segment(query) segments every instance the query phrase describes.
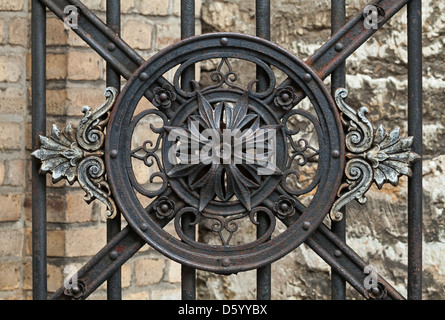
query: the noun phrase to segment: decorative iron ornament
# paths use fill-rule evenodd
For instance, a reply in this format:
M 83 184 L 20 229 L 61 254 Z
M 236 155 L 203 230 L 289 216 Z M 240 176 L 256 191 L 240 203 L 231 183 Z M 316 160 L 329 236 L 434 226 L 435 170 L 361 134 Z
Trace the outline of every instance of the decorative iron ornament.
M 381 124 L 375 131 L 372 125 L 366 117 L 368 110 L 366 107 L 362 107 L 357 111 L 354 110 L 344 102 L 348 94 L 347 90 L 343 88 L 339 88 L 335 93 L 335 99 L 337 106 L 343 115 L 343 120 L 347 127 L 348 132 L 345 139 L 346 147 L 350 152 L 345 155 L 350 159 L 346 164 L 345 170 L 345 174 L 347 178 L 346 183 L 341 186 L 339 190 L 340 197 L 334 204 L 330 212 L 331 220 L 340 221 L 343 217 L 340 209 L 353 200 L 357 200 L 361 205 L 367 202 L 365 195 L 374 181 L 380 190 L 385 183 L 389 183 L 397 187 L 400 176 L 405 175 L 410 177 L 412 175 L 411 164 L 421 157 L 410 149 L 413 142 L 413 137 L 400 138 L 400 128 L 396 128 L 389 133 Z
M 344 139 L 340 117 L 330 94 L 315 72 L 302 61 L 266 40 L 246 35 L 230 33 L 214 33 L 188 38 L 166 49 L 143 64 L 132 76 L 118 98 L 107 128 L 105 147 L 105 160 L 110 188 L 120 210 L 131 227 L 150 245 L 177 262 L 199 269 L 227 274 L 253 269 L 278 259 L 301 244 L 317 227 L 328 213 L 335 200 L 335 192 L 341 184 L 344 162 Z M 209 83 L 198 83 L 184 75 L 196 64 L 207 60 L 218 61 L 215 71 L 210 74 Z M 260 69 L 263 81 L 260 87 L 256 78 L 248 78 L 242 81 L 232 62 L 244 61 L 253 67 L 252 74 Z M 196 237 L 186 230 L 199 225 L 210 230 L 210 237 Z M 251 237 L 243 230 L 257 227 L 260 220 L 268 223 L 259 237 Z M 308 96 L 310 104 L 305 108 L 294 108 L 300 91 Z M 296 185 L 285 179 L 291 175 L 304 178 L 304 185 Z M 143 97 L 148 97 L 153 107 L 142 109 L 137 106 Z M 274 69 L 287 75 L 289 79 L 278 85 Z M 283 231 L 276 229 L 277 218 L 289 224 L 289 228 Z M 224 141 L 224 133 L 230 130 L 240 133 L 238 137 L 233 133 L 231 141 Z M 299 197 L 309 195 L 310 201 L 303 210 Z M 258 132 L 275 132 L 274 143 Z M 159 76 L 174 71 L 171 82 Z M 162 228 L 170 222 L 174 222 L 175 230 Z M 160 119 L 159 126 L 152 123 L 154 118 Z M 254 141 L 252 153 L 247 146 Z M 200 157 L 211 154 L 206 162 Z M 207 129 L 215 134 L 210 137 L 206 134 Z M 306 128 L 316 141 L 309 138 Z M 268 168 L 268 174 L 258 174 Z M 140 168 L 147 170 L 141 174 Z
M 115 217 L 116 213 L 116 206 L 111 196 L 110 188 L 105 176 L 104 153 L 103 147 L 105 139 L 104 129 L 108 122 L 110 111 L 113 106 L 117 96 L 117 89 L 110 87 L 105 90 L 106 102 L 100 107 L 96 111 L 92 112 L 90 106 L 86 106 L 81 109 L 84 116 L 76 127 L 70 122 L 62 132 L 57 126 L 53 125 L 50 137 L 40 136 L 41 148 L 33 152 L 31 155 L 41 160 L 42 164 L 40 169 L 42 173 L 50 173 L 54 184 L 62 179 L 66 179 L 71 186 L 76 180 L 86 193 L 84 198 L 87 203 L 91 203 L 93 200 L 97 199 L 106 205 L 107 209 L 106 213 L 107 217 L 111 219 Z
M 198 211 L 202 211 L 216 195 L 221 201 L 227 201 L 235 196 L 249 212 L 252 208 L 250 198 L 251 190 L 259 187 L 261 183 L 259 172 L 261 168 L 270 175 L 281 175 L 282 171 L 271 161 L 270 157 L 275 151 L 268 138 L 267 133 L 271 130 L 281 130 L 282 124 L 264 126 L 260 124 L 260 118 L 258 114 L 249 112 L 248 104 L 249 90 L 244 92 L 240 99 L 235 102 L 233 106 L 225 101 L 219 102 L 215 107 L 201 94 L 198 83 L 194 82 L 196 88 L 199 114 L 188 117 L 186 129 L 168 126 L 163 127 L 169 132 L 176 132 L 181 135 L 192 145 L 196 145 L 201 153 L 201 159 L 203 149 L 210 144 L 212 155 L 206 163 L 200 159 L 190 159 L 195 155 L 189 154 L 188 149 L 180 156 L 187 158 L 187 163 L 176 164 L 167 174 L 170 178 L 187 177 L 188 183 L 191 190 L 200 190 Z M 254 146 L 259 146 L 268 151 L 260 153 Z M 212 133 L 213 137 L 202 135 L 205 131 Z

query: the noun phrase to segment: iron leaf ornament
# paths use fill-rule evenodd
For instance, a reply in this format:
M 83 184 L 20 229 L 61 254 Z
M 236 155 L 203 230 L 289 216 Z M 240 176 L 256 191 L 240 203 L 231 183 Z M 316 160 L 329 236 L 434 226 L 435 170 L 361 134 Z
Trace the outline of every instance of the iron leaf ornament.
M 81 110 L 84 116 L 76 127 L 70 121 L 64 130 L 60 130 L 56 125 L 53 125 L 50 137 L 40 136 L 41 148 L 33 152 L 31 155 L 41 160 L 42 164 L 40 169 L 41 173 L 51 174 L 53 183 L 55 183 L 65 178 L 71 186 L 76 180 L 82 189 L 87 193 L 84 198 L 87 203 L 91 203 L 93 200 L 97 199 L 106 205 L 107 209 L 106 213 L 107 217 L 111 219 L 115 217 L 116 213 L 116 206 L 111 196 L 110 188 L 105 176 L 104 151 L 103 146 L 105 138 L 104 129 L 108 122 L 110 111 L 116 99 L 118 93 L 115 88 L 110 87 L 105 90 L 106 101 L 103 105 L 93 112 L 89 106 L 85 106 Z
M 331 208 L 330 215 L 331 219 L 335 221 L 340 221 L 344 216 L 339 210 L 352 200 L 356 200 L 363 205 L 367 201 L 365 194 L 369 189 L 374 181 L 380 190 L 385 183 L 389 183 L 397 187 L 400 176 L 405 175 L 411 177 L 412 173 L 411 166 L 416 160 L 421 159 L 419 155 L 411 151 L 411 147 L 413 142 L 413 137 L 402 138 L 400 135 L 400 128 L 396 128 L 389 132 L 381 125 L 375 130 L 367 118 L 368 109 L 362 106 L 357 112 L 344 102 L 348 94 L 347 90 L 343 88 L 339 88 L 335 93 L 335 101 L 337 106 L 342 113 L 344 122 L 347 126 L 346 143 L 346 147 L 349 152 L 345 155 L 349 159 L 345 167 L 346 182 L 340 188 L 339 193 L 339 197 Z

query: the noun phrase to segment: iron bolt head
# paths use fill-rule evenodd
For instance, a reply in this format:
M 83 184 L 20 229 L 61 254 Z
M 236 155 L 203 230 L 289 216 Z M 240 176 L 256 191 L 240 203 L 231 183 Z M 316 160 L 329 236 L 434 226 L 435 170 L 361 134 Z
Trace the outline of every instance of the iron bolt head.
M 148 225 L 145 223 L 143 223 L 140 225 L 140 229 L 143 231 L 147 231 L 148 229 Z
M 331 154 L 333 158 L 339 158 L 340 156 L 340 151 L 338 150 L 333 150 Z
M 110 51 L 114 51 L 116 48 L 115 44 L 111 42 L 109 44 L 108 42 L 107 49 Z
M 305 82 L 310 82 L 312 80 L 312 76 L 308 73 L 306 73 L 303 78 Z
M 74 286 L 76 287 L 71 288 L 71 290 L 73 294 L 77 294 L 80 293 L 81 289 L 80 290 L 79 286 Z
M 222 260 L 222 265 L 225 267 L 227 267 L 231 265 L 231 262 L 229 258 L 226 258 Z
M 334 47 L 334 49 L 338 52 L 342 51 L 343 49 L 343 45 L 340 43 L 336 43 Z
M 226 37 L 222 37 L 220 41 L 221 45 L 226 46 L 228 43 L 228 39 Z
M 112 260 L 116 260 L 119 255 L 119 253 L 113 250 L 114 251 L 111 251 L 109 255 Z
M 304 230 L 308 230 L 310 228 L 311 224 L 309 221 L 305 221 L 302 226 L 302 227 Z
M 287 203 L 282 203 L 280 207 L 281 210 L 283 211 L 287 211 L 289 207 Z

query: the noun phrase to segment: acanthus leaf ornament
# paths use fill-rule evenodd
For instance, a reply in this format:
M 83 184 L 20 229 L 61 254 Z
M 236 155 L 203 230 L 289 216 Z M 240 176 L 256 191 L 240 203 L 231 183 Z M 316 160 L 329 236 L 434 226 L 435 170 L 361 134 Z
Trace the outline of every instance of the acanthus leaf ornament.
M 375 130 L 365 115 L 368 111 L 367 107 L 362 107 L 357 111 L 354 110 L 344 102 L 348 94 L 347 90 L 343 88 L 339 88 L 335 93 L 335 101 L 337 106 L 343 115 L 343 119 L 348 127 L 348 132 L 346 136 L 346 147 L 349 152 L 345 156 L 350 159 L 345 166 L 346 183 L 341 186 L 338 193 L 339 197 L 333 205 L 330 212 L 331 219 L 335 221 L 339 221 L 344 217 L 340 211 L 345 205 L 355 199 L 362 204 L 367 202 L 365 194 L 369 189 L 374 181 L 380 190 L 385 183 L 389 183 L 397 187 L 400 176 L 405 175 L 410 177 L 412 175 L 411 164 L 421 158 L 418 154 L 410 150 L 413 142 L 413 137 L 400 138 L 400 128 L 396 128 L 389 132 L 381 125 Z
M 104 153 L 103 145 L 105 138 L 104 130 L 109 118 L 110 111 L 117 97 L 117 89 L 110 87 L 105 90 L 106 102 L 92 113 L 90 106 L 86 106 L 82 108 L 84 116 L 76 127 L 70 122 L 62 132 L 56 125 L 53 125 L 50 137 L 40 136 L 41 148 L 33 152 L 31 155 L 41 160 L 42 164 L 40 169 L 41 173 L 50 173 L 54 183 L 66 178 L 71 186 L 76 180 L 86 193 L 84 198 L 87 204 L 97 199 L 106 205 L 107 209 L 106 213 L 107 217 L 111 219 L 115 217 L 116 213 L 116 206 L 111 196 L 110 188 L 105 176 Z

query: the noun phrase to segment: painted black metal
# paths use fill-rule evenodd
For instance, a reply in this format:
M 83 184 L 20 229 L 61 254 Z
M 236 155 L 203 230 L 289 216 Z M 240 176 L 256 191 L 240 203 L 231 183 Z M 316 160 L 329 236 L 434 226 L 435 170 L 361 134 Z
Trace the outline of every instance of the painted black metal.
M 195 0 L 181 0 L 181 40 L 195 35 Z M 196 300 L 196 271 L 193 267 L 182 265 L 181 268 L 181 284 L 182 300 Z M 181 85 L 186 90 L 192 90 L 191 81 L 195 79 L 195 66 L 191 64 L 184 72 L 181 79 Z M 183 216 L 182 227 L 185 234 L 191 239 L 195 240 L 196 227 L 192 224 L 193 220 L 192 216 L 186 214 Z
M 346 7 L 345 0 L 331 0 L 331 34 L 333 35 L 343 27 L 346 23 Z M 341 275 L 333 270 L 331 277 L 331 295 L 333 300 L 344 300 L 346 297 L 346 281 L 341 276 Z M 346 62 L 344 61 L 331 73 L 331 95 L 334 96 L 335 92 L 338 88 L 346 88 Z M 346 210 L 342 208 L 343 219 L 340 221 L 331 221 L 331 231 L 335 234 L 344 242 L 346 242 Z
M 121 6 L 120 1 L 112 0 L 107 0 L 106 5 L 106 18 L 107 26 L 113 30 L 118 35 L 120 34 L 121 26 Z M 122 300 L 121 271 L 119 268 L 109 279 L 107 283 L 107 296 L 108 300 Z M 119 211 L 114 218 L 107 220 L 107 241 L 111 241 L 121 230 L 121 215 Z M 107 87 L 113 87 L 120 90 L 121 85 L 120 74 L 114 70 L 111 64 L 107 63 L 106 72 L 106 83 Z
M 256 12 L 256 35 L 261 38 L 268 40 L 271 40 L 271 32 L 270 28 L 271 24 L 271 5 L 269 0 L 256 0 L 255 6 Z M 272 279 L 271 274 L 271 265 L 269 264 L 257 269 L 257 300 L 271 300 L 271 283 Z M 258 238 L 262 237 L 266 233 L 269 228 L 269 221 L 264 215 L 260 214 L 258 216 L 257 237 Z M 256 75 L 256 79 L 258 79 L 258 91 L 260 92 L 266 90 L 268 86 L 268 82 L 267 75 L 263 72 L 261 68 L 257 68 Z
M 32 0 L 32 5 L 32 145 L 33 149 L 39 148 L 40 144 L 39 135 L 46 135 L 46 10 L 45 6 L 36 0 Z M 47 261 L 46 256 L 47 252 L 46 213 L 46 177 L 39 174 L 40 163 L 35 158 L 32 161 L 32 239 L 33 269 L 33 298 L 37 300 L 47 300 Z
M 408 18 L 408 55 L 409 59 L 408 70 L 408 134 L 414 136 L 413 150 L 420 155 L 422 155 L 422 76 L 423 72 L 422 67 L 422 4 L 421 0 L 413 0 L 408 3 L 407 20 Z M 408 183 L 408 299 L 418 300 L 422 300 L 422 161 L 420 160 L 414 164 L 412 169 L 413 174 Z
M 178 244 L 181 249 L 166 245 L 164 249 L 160 244 L 166 234 L 154 234 L 156 241 L 147 237 L 147 232 L 160 229 L 173 218 L 165 219 L 163 209 L 173 203 L 178 213 L 190 203 L 169 188 L 157 194 L 159 200 L 152 203 L 145 211 L 158 213 L 149 221 L 142 219 L 136 215 L 132 201 L 116 199 L 130 225 L 121 231 L 116 224 L 109 223 L 109 244 L 79 271 L 79 286 L 75 292 L 60 288 L 52 299 L 85 298 L 103 282 L 109 280 L 112 287 L 119 287 L 118 281 L 112 280 L 121 265 L 133 255 L 146 242 L 185 265 L 184 272 L 183 299 L 192 299 L 196 298 L 195 277 L 194 267 L 227 274 L 258 267 L 258 299 L 270 299 L 270 263 L 290 250 L 285 243 L 278 243 L 275 239 L 266 241 L 255 250 L 247 246 L 235 256 L 222 253 L 218 264 L 205 258 L 199 261 L 193 252 L 206 255 L 209 251 L 186 247 L 194 237 L 185 230 L 186 243 Z M 62 19 L 64 6 L 75 5 L 80 9 L 79 28 L 73 30 L 108 62 L 107 84 L 117 84 L 118 75 L 130 80 L 118 102 L 119 106 L 133 100 L 134 96 L 128 94 L 132 86 L 145 89 L 135 95 L 137 100 L 144 97 L 150 100 L 157 99 L 155 87 L 167 88 L 170 83 L 160 75 L 151 80 L 150 67 L 164 68 L 159 62 L 156 66 L 159 55 L 147 63 L 118 36 L 118 1 L 107 1 L 108 15 L 107 26 L 78 0 L 33 0 L 33 148 L 39 148 L 38 135 L 45 135 L 45 20 L 44 5 Z M 307 214 L 309 210 L 296 200 L 285 200 L 286 188 L 270 188 L 269 195 L 262 200 L 262 213 L 273 212 L 292 230 L 300 228 L 306 232 L 296 232 L 292 238 L 298 245 L 304 241 L 333 268 L 332 293 L 334 299 L 345 299 L 344 281 L 349 283 L 367 299 L 404 299 L 383 278 L 379 277 L 379 289 L 370 292 L 364 288 L 364 268 L 367 264 L 344 243 L 344 224 L 334 225 L 332 231 L 321 223 L 321 219 Z M 378 30 L 364 28 L 362 13 L 357 14 L 349 23 L 344 24 L 344 1 L 333 1 L 333 36 L 306 63 L 298 62 L 294 68 L 306 73 L 291 76 L 277 87 L 277 92 L 296 92 L 295 105 L 318 86 L 321 91 L 316 94 L 312 91 L 310 99 L 322 99 L 324 87 L 321 80 L 332 74 L 333 89 L 344 84 L 344 60 Z M 381 17 L 379 27 L 408 3 L 409 79 L 409 134 L 415 137 L 414 151 L 421 155 L 421 117 L 422 111 L 421 82 L 421 0 L 376 0 L 369 3 L 378 6 Z M 259 39 L 237 34 L 222 34 L 196 37 L 181 43 L 162 53 L 164 59 L 173 49 L 185 54 L 178 63 L 186 63 L 194 54 L 186 49 L 190 43 L 201 49 L 218 48 L 217 53 L 227 57 L 231 55 L 230 51 L 246 56 L 245 45 L 251 46 L 249 54 L 264 61 L 266 65 L 276 63 L 275 59 L 290 58 L 277 47 L 272 47 Z M 413 166 L 413 176 L 409 181 L 409 213 L 408 218 L 409 240 L 408 299 L 421 299 L 421 269 L 422 201 L 421 161 Z M 46 299 L 46 261 L 45 178 L 37 176 L 37 164 L 33 163 L 33 293 L 35 299 Z M 176 92 L 174 101 L 167 110 L 160 110 L 166 119 L 174 119 L 179 107 L 192 98 L 190 80 L 194 78 L 191 64 L 181 72 L 183 77 L 182 89 Z M 257 0 L 257 36 L 270 39 L 270 2 Z M 181 38 L 187 38 L 194 35 L 194 1 L 182 1 Z M 341 132 L 333 134 L 324 128 L 323 137 L 329 132 L 331 138 L 321 138 L 327 144 L 333 143 L 335 150 L 328 150 L 335 160 L 320 157 L 321 168 L 328 162 L 338 162 L 341 173 L 344 160 L 344 146 L 335 142 L 336 136 L 343 137 Z M 113 116 L 108 129 L 113 133 L 107 141 L 107 152 L 123 149 L 112 149 L 122 128 L 116 128 L 121 122 L 122 113 Z M 220 94 L 226 99 L 239 99 L 240 92 L 236 90 L 216 90 L 205 92 L 205 97 L 211 101 L 221 101 Z M 268 76 L 260 71 L 257 75 L 259 92 L 267 90 Z M 116 190 L 125 191 L 127 182 L 118 175 L 112 186 L 116 196 Z M 270 111 L 279 119 L 291 113 L 288 109 L 276 108 L 269 104 Z M 290 216 L 283 215 L 278 204 L 292 205 L 297 213 Z M 107 155 L 107 169 L 112 177 L 119 169 Z M 257 241 L 262 240 L 270 220 L 260 224 Z M 109 289 L 109 299 L 120 299 L 120 289 Z M 328 121 L 328 127 L 339 127 L 338 114 Z M 216 207 L 224 215 L 230 215 L 231 209 Z M 260 115 L 267 120 L 267 113 L 264 109 Z M 140 85 L 139 81 L 152 83 L 148 86 Z M 327 114 L 318 113 L 319 121 Z M 283 251 L 277 254 L 268 247 Z M 232 44 L 245 41 L 242 46 Z M 334 176 L 328 179 L 337 181 Z M 185 226 L 191 223 L 181 222 Z M 329 97 L 324 103 L 329 104 Z M 210 205 L 209 210 L 216 210 Z

